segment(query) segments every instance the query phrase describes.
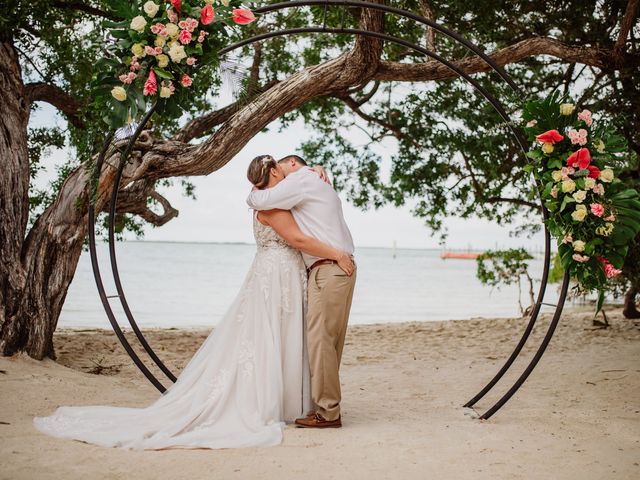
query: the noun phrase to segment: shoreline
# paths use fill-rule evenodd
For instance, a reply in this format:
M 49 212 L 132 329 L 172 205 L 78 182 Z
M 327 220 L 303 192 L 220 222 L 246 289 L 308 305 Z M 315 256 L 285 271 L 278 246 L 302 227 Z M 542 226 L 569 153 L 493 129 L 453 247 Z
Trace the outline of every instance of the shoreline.
M 119 478 L 157 479 L 160 471 L 165 477 L 210 478 L 213 471 L 218 478 L 339 479 L 425 478 L 462 479 L 521 479 L 541 478 L 568 479 L 636 478 L 640 476 L 640 407 L 636 404 L 640 394 L 640 330 L 637 324 L 622 317 L 620 309 L 606 308 L 611 327 L 604 330 L 592 326 L 593 312 L 564 312 L 555 335 L 538 366 L 516 395 L 493 417 L 485 422 L 473 418 L 474 411 L 460 407 L 496 373 L 522 334 L 527 321 L 519 318 L 430 321 L 349 326 L 340 377 L 343 385 L 343 428 L 320 431 L 286 427 L 283 445 L 261 449 L 134 451 L 111 449 L 42 435 L 32 425 L 33 416 L 47 415 L 60 405 L 111 405 L 143 407 L 159 396 L 157 391 L 131 362 L 114 333 L 107 329 L 59 329 L 53 336 L 58 359 L 37 361 L 23 354 L 0 358 L 0 453 L 3 459 L 2 479 L 55 479 Z M 159 328 L 143 329 L 148 340 L 168 368 L 178 374 L 211 329 Z M 504 378 L 476 407 L 480 414 L 507 390 L 532 356 L 546 330 L 551 315 L 543 314 L 521 356 Z M 168 382 L 158 369 L 152 370 L 164 384 Z M 127 337 L 133 342 L 136 338 L 128 328 Z

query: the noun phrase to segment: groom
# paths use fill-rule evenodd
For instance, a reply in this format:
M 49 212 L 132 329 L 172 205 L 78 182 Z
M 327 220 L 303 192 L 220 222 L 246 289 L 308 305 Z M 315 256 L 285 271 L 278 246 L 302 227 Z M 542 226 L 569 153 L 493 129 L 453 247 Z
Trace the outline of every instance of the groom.
M 294 422 L 300 427 L 313 428 L 341 427 L 340 403 L 341 397 L 339 370 L 356 277 L 356 269 L 350 277 L 332 260 L 314 257 L 302 252 L 309 276 L 308 289 L 307 334 L 311 380 L 311 395 L 317 410 Z M 286 177 L 272 188 L 252 191 L 247 200 L 248 205 L 255 210 L 283 209 L 291 211 L 302 232 L 349 254 L 354 252 L 353 240 L 343 216 L 341 201 L 334 189 L 309 167 L 303 159 L 296 155 L 288 155 L 277 162 Z

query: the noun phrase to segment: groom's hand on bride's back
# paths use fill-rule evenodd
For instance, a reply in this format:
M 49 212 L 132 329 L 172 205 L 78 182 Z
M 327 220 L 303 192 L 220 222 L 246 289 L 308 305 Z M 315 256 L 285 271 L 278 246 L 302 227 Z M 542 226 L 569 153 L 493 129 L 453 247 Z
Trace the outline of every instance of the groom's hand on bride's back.
M 332 184 L 324 167 L 318 165 L 313 167 L 308 167 L 312 170 L 317 173 L 322 180 L 330 185 L 332 185 Z
M 349 276 L 351 276 L 355 270 L 355 264 L 351 255 L 346 252 L 342 252 L 342 254 L 337 258 L 338 266 Z

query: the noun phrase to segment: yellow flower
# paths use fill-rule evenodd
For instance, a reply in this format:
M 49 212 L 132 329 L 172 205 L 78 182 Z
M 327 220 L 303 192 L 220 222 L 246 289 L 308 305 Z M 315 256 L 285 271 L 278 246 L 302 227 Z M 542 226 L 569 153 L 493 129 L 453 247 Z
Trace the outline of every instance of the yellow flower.
M 127 96 L 126 90 L 122 87 L 120 86 L 116 86 L 111 90 L 111 94 L 115 99 L 119 101 L 123 101 L 126 100 Z
M 595 148 L 598 153 L 604 153 L 605 149 L 605 145 L 603 141 L 601 139 L 597 139 L 594 143 Z
M 576 240 L 572 242 L 573 247 L 575 252 L 583 252 L 585 248 L 585 242 L 580 240 Z
M 603 182 L 604 182 L 608 183 L 612 181 L 614 177 L 614 174 L 612 170 L 608 168 L 606 168 L 600 172 L 600 176 L 599 179 Z
M 144 4 L 143 8 L 146 14 L 151 18 L 155 16 L 159 9 L 159 6 L 152 1 L 150 0 Z
M 552 177 L 555 182 L 559 182 L 562 178 L 562 173 L 560 170 L 556 170 L 552 172 Z
M 582 190 L 579 190 L 573 194 L 573 197 L 576 202 L 580 203 L 584 201 L 586 197 L 586 191 Z
M 552 153 L 554 151 L 554 147 L 552 143 L 548 142 L 544 142 L 541 148 L 543 152 L 543 153 L 548 154 Z
M 221 2 L 225 7 L 229 5 L 230 1 L 228 0 L 221 0 Z
M 160 89 L 160 94 L 159 92 L 160 97 L 165 98 L 171 97 L 172 93 L 169 87 L 165 86 L 162 86 Z
M 157 36 L 154 42 L 154 45 L 157 47 L 164 47 L 166 43 L 166 42 L 165 38 L 158 36 Z
M 135 16 L 131 21 L 130 25 L 130 29 L 137 31 L 141 33 L 144 31 L 145 27 L 147 24 L 146 20 L 141 16 Z
M 158 63 L 158 67 L 163 68 L 167 67 L 169 62 L 169 60 L 168 56 L 164 54 L 161 54 L 156 56 L 156 59 Z
M 146 54 L 143 45 L 139 43 L 135 43 L 131 48 L 132 53 L 138 57 L 142 57 L 146 56 Z
M 167 34 L 171 37 L 177 37 L 179 33 L 179 29 L 178 26 L 172 23 L 168 23 L 166 24 L 166 28 Z
M 585 187 L 587 190 L 591 189 L 596 185 L 596 181 L 594 178 L 588 177 L 586 178 L 585 179 Z
M 562 191 L 565 193 L 570 193 L 574 191 L 576 187 L 576 185 L 574 181 L 570 179 L 569 179 L 562 182 Z
M 583 221 L 587 215 L 587 209 L 585 205 L 580 204 L 576 206 L 576 210 L 571 214 L 573 220 L 576 221 Z
M 571 115 L 575 109 L 576 108 L 574 104 L 570 103 L 564 103 L 559 106 L 561 116 L 562 115 Z

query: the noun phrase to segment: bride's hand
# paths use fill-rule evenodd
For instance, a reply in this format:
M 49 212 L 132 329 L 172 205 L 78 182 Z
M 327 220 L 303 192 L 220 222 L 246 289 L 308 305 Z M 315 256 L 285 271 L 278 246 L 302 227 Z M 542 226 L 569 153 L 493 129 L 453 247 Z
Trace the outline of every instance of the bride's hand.
M 341 252 L 339 257 L 337 258 L 338 266 L 349 276 L 351 276 L 355 270 L 355 264 L 351 255 L 345 252 Z
M 321 179 L 330 185 L 331 185 L 331 182 L 325 169 L 321 166 L 318 165 L 310 168 L 317 173 Z

